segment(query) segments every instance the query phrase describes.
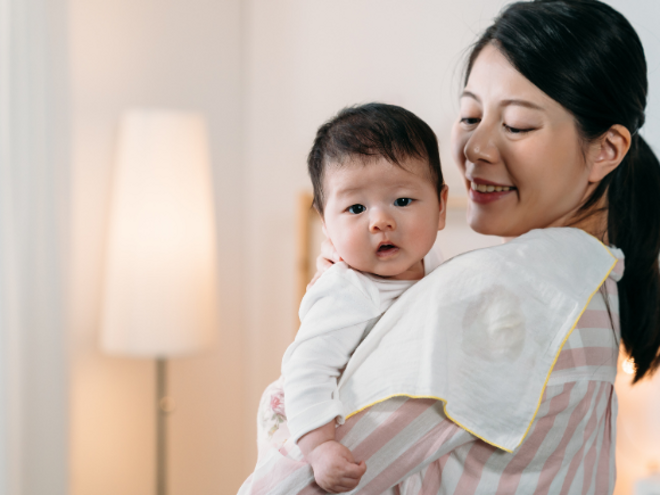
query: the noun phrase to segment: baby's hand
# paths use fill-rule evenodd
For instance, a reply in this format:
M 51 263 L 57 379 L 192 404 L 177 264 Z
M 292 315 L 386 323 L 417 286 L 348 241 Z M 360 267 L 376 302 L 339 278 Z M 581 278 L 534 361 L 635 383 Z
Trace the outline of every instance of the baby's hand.
M 356 487 L 366 470 L 366 465 L 364 461 L 356 463 L 350 450 L 340 443 L 334 440 L 330 440 L 317 446 L 307 458 L 312 466 L 316 483 L 324 490 L 331 493 L 339 493 L 348 491 Z
M 323 273 L 335 263 L 343 260 L 336 251 L 333 244 L 329 239 L 325 239 L 321 245 L 321 254 L 317 257 L 316 262 L 317 271 L 307 286 L 307 290 L 309 290 Z

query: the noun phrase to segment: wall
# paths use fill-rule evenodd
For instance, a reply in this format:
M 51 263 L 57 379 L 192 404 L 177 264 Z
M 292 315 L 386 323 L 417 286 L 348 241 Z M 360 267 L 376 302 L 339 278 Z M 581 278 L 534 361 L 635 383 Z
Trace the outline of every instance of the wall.
M 311 2 L 307 0 L 70 0 L 74 135 L 72 330 L 72 491 L 73 495 L 140 494 L 153 492 L 153 362 L 108 358 L 96 351 L 98 306 L 115 127 L 121 110 L 137 104 L 199 109 L 209 115 L 220 235 L 221 345 L 214 353 L 171 363 L 172 388 L 180 407 L 171 419 L 171 494 L 193 495 L 234 493 L 256 460 L 254 415 L 261 390 L 278 376 L 281 357 L 295 330 L 295 210 L 297 193 L 309 189 L 304 160 L 317 126 L 345 105 L 375 100 L 404 105 L 429 122 L 440 138 L 444 168 L 453 197 L 465 194 L 448 152 L 449 130 L 456 114 L 460 75 L 466 49 L 505 2 L 501 0 L 325 0 Z M 660 14 L 654 0 L 639 0 L 632 6 L 622 0 L 611 2 L 632 17 L 647 45 L 653 84 L 659 88 L 660 45 L 651 30 Z M 448 255 L 499 241 L 469 232 L 459 210 L 453 210 L 439 243 Z M 646 133 L 654 143 L 660 113 L 652 106 Z
M 255 411 L 260 391 L 278 375 L 281 355 L 292 338 L 296 323 L 291 295 L 295 293 L 294 280 L 295 203 L 297 191 L 309 189 L 304 160 L 317 126 L 345 105 L 377 100 L 403 105 L 427 121 L 438 134 L 451 195 L 461 196 L 465 194 L 448 151 L 450 127 L 456 115 L 460 76 L 467 47 L 506 2 L 495 0 L 439 1 L 435 0 L 340 0 L 312 2 L 304 0 L 248 0 L 246 11 L 246 97 L 245 157 L 248 204 L 246 247 L 247 256 L 245 302 L 250 311 L 246 316 L 248 375 L 246 411 Z M 636 1 L 612 0 L 608 2 L 628 16 L 643 39 L 649 64 L 651 92 L 645 136 L 656 149 L 660 149 L 660 42 L 656 36 L 660 5 L 653 0 Z M 449 255 L 498 241 L 469 232 L 459 210 L 450 211 L 447 230 L 440 234 L 439 244 Z M 633 479 L 648 472 L 649 454 L 628 444 L 620 455 L 620 481 L 616 494 L 631 493 Z M 627 386 L 623 377 L 618 385 L 620 390 Z M 248 462 L 256 456 L 251 450 Z
M 633 493 L 635 481 L 648 475 L 653 472 L 660 473 L 660 427 L 658 423 L 660 416 L 660 373 L 651 379 L 646 379 L 632 387 L 630 383 L 630 376 L 620 372 L 617 378 L 616 387 L 620 404 L 617 425 L 617 483 L 615 495 L 625 495 Z M 626 16 L 638 33 L 644 46 L 648 66 L 649 86 L 649 97 L 646 123 L 641 133 L 658 154 L 660 150 L 660 40 L 657 35 L 657 26 L 660 19 L 660 4 L 652 0 L 629 2 L 622 0 L 605 0 Z
M 297 192 L 310 188 L 305 167 L 305 158 L 317 127 L 344 106 L 374 100 L 402 105 L 416 113 L 434 128 L 441 142 L 442 159 L 452 195 L 464 196 L 463 186 L 448 154 L 449 132 L 457 109 L 458 81 L 465 49 L 482 27 L 491 20 L 503 2 L 476 0 L 458 2 L 370 0 L 341 0 L 314 2 L 303 0 L 249 0 L 246 12 L 246 130 L 245 139 L 248 209 L 246 246 L 248 259 L 245 300 L 251 310 L 245 317 L 249 366 L 246 411 L 255 411 L 259 395 L 267 383 L 278 376 L 281 357 L 295 330 L 294 294 L 295 204 Z M 486 244 L 498 241 L 467 233 L 460 214 L 452 213 L 449 226 L 462 231 L 461 242 Z
M 71 311 L 71 495 L 141 495 L 154 492 L 154 363 L 147 360 L 120 359 L 102 356 L 96 347 L 108 202 L 116 127 L 121 111 L 135 105 L 200 110 L 208 116 L 218 215 L 220 300 L 220 346 L 206 355 L 171 361 L 171 390 L 179 406 L 170 419 L 170 494 L 234 494 L 244 476 L 241 393 L 241 327 L 242 241 L 244 200 L 241 161 L 241 13 L 239 0 L 70 0 L 70 33 L 73 105 L 73 213 Z

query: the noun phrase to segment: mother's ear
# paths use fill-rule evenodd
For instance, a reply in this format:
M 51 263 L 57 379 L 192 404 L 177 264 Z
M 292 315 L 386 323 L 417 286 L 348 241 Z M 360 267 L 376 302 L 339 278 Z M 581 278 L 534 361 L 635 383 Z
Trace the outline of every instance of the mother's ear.
M 619 165 L 625 157 L 631 145 L 631 134 L 627 128 L 619 124 L 615 124 L 600 137 L 591 143 L 589 164 L 590 168 L 589 181 L 594 183 L 599 182 Z

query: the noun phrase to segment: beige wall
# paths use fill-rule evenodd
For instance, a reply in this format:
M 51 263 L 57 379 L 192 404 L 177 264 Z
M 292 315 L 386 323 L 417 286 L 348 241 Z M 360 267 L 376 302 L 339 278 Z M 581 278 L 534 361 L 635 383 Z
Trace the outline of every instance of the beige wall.
M 261 389 L 278 375 L 281 354 L 290 340 L 296 323 L 291 301 L 294 290 L 294 213 L 296 192 L 309 186 L 303 163 L 317 126 L 345 105 L 377 100 L 406 106 L 428 122 L 439 136 L 443 167 L 453 196 L 465 195 L 449 152 L 449 129 L 456 115 L 460 76 L 467 47 L 506 2 L 499 0 L 468 0 L 458 1 L 339 0 L 311 2 L 307 0 L 249 0 L 246 12 L 246 102 L 245 153 L 249 204 L 246 245 L 250 265 L 246 266 L 246 304 L 251 310 L 246 319 L 249 378 L 247 389 L 247 411 L 254 411 Z M 660 91 L 660 43 L 653 33 L 660 14 L 660 4 L 652 0 L 633 2 L 610 0 L 611 4 L 629 17 L 643 38 L 650 69 L 651 97 L 645 133 L 652 144 L 660 145 L 660 99 L 652 96 Z M 660 467 L 660 450 L 620 438 L 618 495 L 632 493 L 634 479 L 645 475 L 654 464 Z M 439 244 L 448 256 L 498 241 L 469 232 L 459 210 L 449 213 L 447 229 L 439 235 Z M 622 396 L 644 402 L 643 413 L 634 414 L 634 407 L 622 402 L 620 431 L 629 431 L 625 422 L 649 424 L 648 411 L 660 412 L 655 401 L 642 399 L 647 394 L 660 394 L 660 378 L 631 392 L 622 376 L 617 384 Z M 655 429 L 652 438 L 660 440 Z
M 304 160 L 317 126 L 343 106 L 375 100 L 404 105 L 429 122 L 440 138 L 444 168 L 453 196 L 465 195 L 449 153 L 449 130 L 456 113 L 459 79 L 466 48 L 505 2 L 501 0 L 163 0 L 70 0 L 71 56 L 73 68 L 74 138 L 72 340 L 72 495 L 141 494 L 153 492 L 153 362 L 110 358 L 99 354 L 96 344 L 103 250 L 115 128 L 121 110 L 132 105 L 148 105 L 198 109 L 206 113 L 210 123 L 218 212 L 221 295 L 221 345 L 208 355 L 172 362 L 172 388 L 179 406 L 171 421 L 171 495 L 234 494 L 256 460 L 254 415 L 260 393 L 278 374 L 282 354 L 295 330 L 295 210 L 297 193 L 309 188 Z M 438 242 L 448 255 L 498 241 L 469 232 L 459 210 L 454 210 Z
M 71 494 L 76 495 L 142 495 L 154 492 L 154 363 L 147 360 L 120 359 L 103 356 L 97 349 L 97 331 L 108 200 L 116 127 L 121 111 L 134 105 L 200 110 L 209 120 L 218 217 L 220 300 L 220 346 L 206 356 L 171 361 L 171 389 L 179 405 L 170 422 L 170 481 L 172 494 L 234 494 L 244 476 L 241 336 L 242 241 L 245 200 L 243 194 L 244 174 L 241 165 L 240 0 L 207 1 L 203 0 L 70 0 L 70 22 L 74 135 L 72 328 L 71 407 Z
M 306 0 L 249 0 L 246 12 L 246 125 L 245 139 L 248 209 L 246 248 L 250 262 L 247 266 L 245 304 L 252 310 L 245 316 L 249 369 L 247 393 L 247 411 L 255 410 L 260 392 L 268 382 L 278 377 L 281 355 L 292 339 L 295 326 L 294 293 L 296 192 L 309 188 L 304 161 L 317 127 L 344 106 L 371 101 L 382 101 L 405 106 L 427 121 L 437 133 L 441 143 L 442 159 L 451 194 L 461 196 L 465 193 L 449 154 L 449 131 L 457 110 L 458 78 L 462 68 L 462 54 L 477 32 L 491 20 L 503 2 L 476 0 L 456 2 L 443 1 L 341 0 L 313 2 Z M 473 246 L 491 242 L 465 230 L 460 214 L 452 213 L 450 225 L 461 232 L 453 244 L 442 238 L 439 243 L 453 254 Z

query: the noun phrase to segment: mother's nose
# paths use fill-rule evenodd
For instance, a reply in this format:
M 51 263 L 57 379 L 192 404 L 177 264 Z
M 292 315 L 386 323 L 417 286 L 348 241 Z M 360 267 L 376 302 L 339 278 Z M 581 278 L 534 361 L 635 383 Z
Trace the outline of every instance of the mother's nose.
M 473 131 L 466 142 L 464 148 L 464 153 L 468 161 L 472 163 L 484 162 L 489 163 L 493 163 L 497 161 L 499 156 L 499 151 L 494 141 L 495 137 L 492 128 L 482 124 Z
M 370 232 L 375 233 L 396 230 L 396 223 L 394 217 L 386 211 L 382 209 L 372 209 L 369 220 L 370 220 L 369 228 Z

